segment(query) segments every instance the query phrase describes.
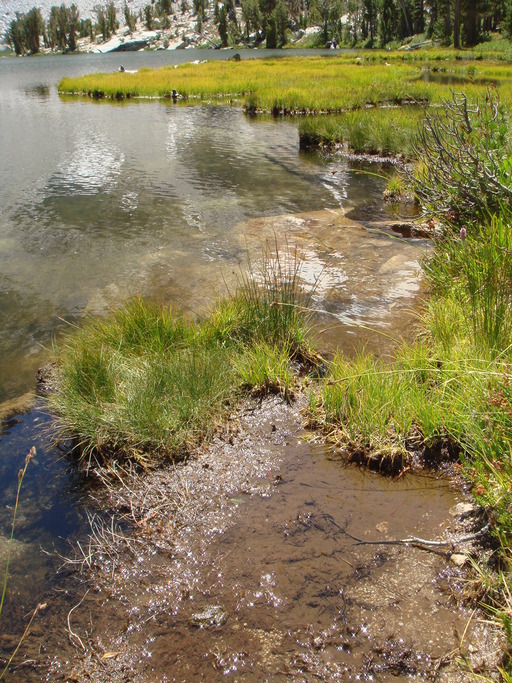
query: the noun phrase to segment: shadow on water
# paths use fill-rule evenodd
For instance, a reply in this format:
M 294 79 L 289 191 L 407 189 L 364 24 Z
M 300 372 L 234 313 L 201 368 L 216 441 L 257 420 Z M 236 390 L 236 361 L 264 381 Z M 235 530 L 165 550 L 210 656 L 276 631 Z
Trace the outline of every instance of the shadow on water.
M 1 617 L 0 649 L 2 657 L 12 653 L 28 622 L 30 615 L 38 603 L 54 603 L 60 579 L 57 574 L 62 562 L 60 555 L 69 553 L 72 540 L 86 536 L 88 526 L 83 504 L 84 493 L 74 467 L 65 457 L 64 453 L 55 449 L 49 433 L 50 419 L 39 404 L 26 414 L 15 416 L 3 422 L 0 437 L 0 479 L 2 483 L 2 506 L 0 510 L 0 568 L 2 583 L 7 562 L 19 471 L 23 466 L 27 454 L 32 447 L 36 447 L 36 456 L 29 464 L 21 489 L 13 540 L 10 546 L 10 563 L 6 596 Z
M 488 86 L 497 85 L 504 79 L 474 78 L 469 72 L 467 75 L 463 75 L 452 73 L 448 73 L 444 71 L 438 71 L 434 69 L 423 69 L 419 80 L 432 83 L 437 83 L 442 85 L 463 86 L 469 84 Z
M 47 100 L 50 98 L 51 90 L 50 86 L 43 84 L 36 84 L 25 88 L 25 92 L 28 97 L 38 99 Z

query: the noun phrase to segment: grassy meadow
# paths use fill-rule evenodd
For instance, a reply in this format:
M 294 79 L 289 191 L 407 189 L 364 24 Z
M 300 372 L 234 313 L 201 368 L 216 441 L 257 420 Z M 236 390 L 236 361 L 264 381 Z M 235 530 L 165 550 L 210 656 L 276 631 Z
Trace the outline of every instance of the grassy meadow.
M 449 74 L 451 81 L 456 80 L 463 84 L 466 94 L 472 98 L 484 91 L 489 82 L 509 81 L 508 67 L 502 63 L 464 58 L 456 61 L 453 52 L 431 53 L 428 57 L 414 58 L 413 53 L 394 53 L 346 54 L 333 57 L 285 57 L 281 58 L 233 61 L 214 61 L 195 64 L 190 63 L 156 69 L 141 69 L 135 73 L 102 73 L 73 78 L 64 78 L 59 84 L 59 92 L 117 99 L 129 97 L 170 98 L 174 89 L 182 99 L 220 100 L 241 102 L 247 110 L 280 113 L 339 112 L 371 105 L 400 104 L 405 102 L 434 103 L 450 95 L 454 82 L 427 81 L 424 70 L 430 69 L 436 74 Z

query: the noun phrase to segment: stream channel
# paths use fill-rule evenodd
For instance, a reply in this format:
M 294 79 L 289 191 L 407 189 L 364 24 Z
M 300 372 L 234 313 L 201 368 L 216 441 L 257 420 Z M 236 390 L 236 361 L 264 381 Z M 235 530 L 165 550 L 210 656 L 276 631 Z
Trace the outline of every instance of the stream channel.
M 233 417 L 233 436 L 216 442 L 170 473 L 153 472 L 122 515 L 111 508 L 108 491 L 82 481 L 63 452 L 52 445 L 51 421 L 41 403 L 4 421 L 0 438 L 0 570 L 6 566 L 18 472 L 32 445 L 38 450 L 23 483 L 11 556 L 7 596 L 1 617 L 0 650 L 4 658 L 12 653 L 37 603 L 42 603 L 6 681 L 391 680 L 466 680 L 465 674 L 447 662 L 461 642 L 480 664 L 495 647 L 478 620 L 455 600 L 463 574 L 449 567 L 446 557 L 414 548 L 359 543 L 412 536 L 440 539 L 456 531 L 457 519 L 448 512 L 464 498 L 448 478 L 430 472 L 391 480 L 343 464 L 342 457 L 324 445 L 305 440 L 298 409 L 273 400 Z M 368 350 L 387 354 L 392 339 L 413 333 L 421 292 L 420 261 L 427 244 L 381 227 L 391 217 L 382 201 L 384 167 L 353 162 L 340 155 L 300 151 L 296 120 L 248 119 L 237 106 L 180 106 L 165 102 L 106 103 L 59 97 L 56 85 L 62 76 L 104 70 L 131 69 L 205 59 L 226 59 L 229 53 L 188 51 L 0 59 L 0 321 L 0 404 L 34 391 L 36 370 L 50 358 L 52 341 L 89 313 L 102 315 L 132 294 L 151 297 L 200 316 L 234 285 L 249 256 L 256 263 L 267 243 L 298 250 L 304 284 L 314 288 L 318 345 L 324 352 Z M 157 509 L 143 507 L 150 490 L 162 498 Z M 98 543 L 88 540 L 91 524 Z M 242 59 L 260 56 L 242 51 Z

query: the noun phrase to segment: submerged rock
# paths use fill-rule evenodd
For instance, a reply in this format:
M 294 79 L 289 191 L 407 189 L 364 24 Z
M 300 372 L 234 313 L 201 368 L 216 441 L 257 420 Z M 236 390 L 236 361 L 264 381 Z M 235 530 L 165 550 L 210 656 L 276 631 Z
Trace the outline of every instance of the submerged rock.
M 8 420 L 16 415 L 28 412 L 33 407 L 35 400 L 35 394 L 32 390 L 20 396 L 0 403 L 0 422 L 3 421 Z M 1 432 L 1 425 L 0 427 L 0 434 Z
M 202 612 L 198 612 L 191 615 L 189 622 L 191 625 L 203 628 L 208 627 L 216 627 L 224 625 L 228 619 L 228 614 L 218 605 L 212 605 L 205 608 Z
M 449 513 L 451 516 L 456 517 L 463 519 L 475 512 L 476 508 L 474 504 L 467 502 L 461 502 L 449 509 Z
M 449 558 L 452 563 L 453 564 L 458 567 L 462 567 L 466 565 L 466 564 L 469 560 L 469 557 L 467 555 L 459 553 L 453 553 Z

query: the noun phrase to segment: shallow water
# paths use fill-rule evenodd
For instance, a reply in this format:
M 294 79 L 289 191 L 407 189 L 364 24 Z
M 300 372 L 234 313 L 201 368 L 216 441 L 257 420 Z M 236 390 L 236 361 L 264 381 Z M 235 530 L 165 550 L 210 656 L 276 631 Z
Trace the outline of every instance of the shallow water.
M 243 431 L 232 439 L 218 439 L 204 453 L 169 474 L 150 473 L 132 494 L 133 511 L 147 518 L 125 550 L 109 541 L 97 561 L 93 584 L 68 581 L 66 594 L 38 619 L 36 632 L 23 654 L 51 668 L 45 680 L 92 680 L 104 682 L 208 681 L 425 680 L 439 668 L 439 681 L 465 681 L 464 674 L 442 664 L 444 656 L 457 648 L 463 632 L 466 649 L 484 659 L 496 644 L 488 641 L 478 620 L 470 621 L 470 611 L 458 606 L 450 590 L 458 581 L 445 556 L 409 546 L 383 545 L 378 542 L 415 536 L 441 540 L 456 531 L 449 509 L 461 499 L 448 480 L 427 474 L 391 480 L 344 464 L 340 455 L 322 446 L 302 441 L 297 412 L 276 401 L 245 416 Z M 69 624 L 74 636 L 75 651 L 63 627 L 68 610 L 76 606 Z M 218 624 L 197 625 L 207 612 L 220 615 Z M 41 680 L 28 668 L 24 680 Z M 181 495 L 181 505 L 172 515 L 173 503 Z M 141 493 L 147 507 L 138 508 Z M 44 638 L 46 651 L 37 651 Z
M 362 203 L 372 207 L 372 218 L 382 212 L 381 192 L 385 181 L 342 159 L 300 151 L 296 122 L 250 119 L 235 107 L 178 106 L 160 102 L 134 102 L 119 104 L 58 97 L 56 85 L 63 75 L 118 68 L 119 55 L 80 56 L 33 59 L 0 59 L 0 127 L 2 131 L 0 227 L 0 402 L 33 388 L 35 371 L 49 356 L 52 339 L 88 312 L 104 313 L 131 294 L 153 296 L 200 314 L 221 294 L 226 294 L 222 278 L 247 259 L 241 225 L 254 218 L 340 208 L 348 212 Z M 126 69 L 196 59 L 194 51 L 123 54 Z M 227 58 L 227 54 L 214 51 L 207 58 Z M 242 58 L 254 57 L 254 51 L 247 51 Z M 352 260 L 348 244 L 345 261 Z M 366 252 L 374 254 L 375 242 Z M 400 243 L 395 240 L 393 247 L 400 251 Z

